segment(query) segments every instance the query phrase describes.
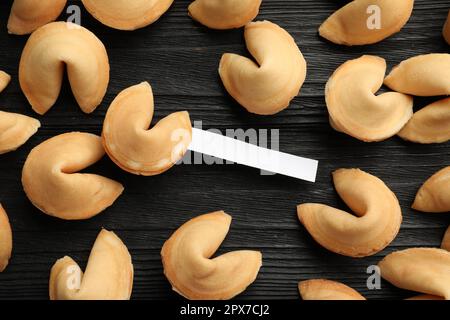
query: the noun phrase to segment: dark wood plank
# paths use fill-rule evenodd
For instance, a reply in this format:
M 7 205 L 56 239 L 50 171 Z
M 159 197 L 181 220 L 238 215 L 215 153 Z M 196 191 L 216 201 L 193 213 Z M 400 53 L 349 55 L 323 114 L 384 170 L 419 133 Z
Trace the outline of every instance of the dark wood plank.
M 229 235 L 219 252 L 243 248 L 255 248 L 263 251 L 264 265 L 257 280 L 240 298 L 272 298 L 277 299 L 298 298 L 297 281 L 311 278 L 324 277 L 348 283 L 369 298 L 403 298 L 413 294 L 394 288 L 384 281 L 381 290 L 369 291 L 366 286 L 366 267 L 376 263 L 388 252 L 414 246 L 438 246 L 444 231 L 450 222 L 449 215 L 431 215 L 415 212 L 409 208 L 415 193 L 423 181 L 437 170 L 448 164 L 449 144 L 423 146 L 407 143 L 398 138 L 375 144 L 365 144 L 330 129 L 323 94 L 325 82 L 336 67 L 346 60 L 365 54 L 376 54 L 386 58 L 390 67 L 406 58 L 422 53 L 447 52 L 449 48 L 441 38 L 440 32 L 450 5 L 448 0 L 417 0 L 412 18 L 400 33 L 376 45 L 353 48 L 335 46 L 318 37 L 317 28 L 325 18 L 344 2 L 323 0 L 264 0 L 258 19 L 268 19 L 280 24 L 294 36 L 308 62 L 308 77 L 301 93 L 287 110 L 273 117 L 260 117 L 248 114 L 227 95 L 217 75 L 218 61 L 224 52 L 247 54 L 241 30 L 221 32 L 209 30 L 192 21 L 186 14 L 189 1 L 177 0 L 167 14 L 152 26 L 135 32 L 122 32 L 104 27 L 83 10 L 82 23 L 101 38 L 108 49 L 111 65 L 111 82 L 104 103 L 91 115 L 84 115 L 78 108 L 66 83 L 56 106 L 40 119 L 44 126 L 26 145 L 16 152 L 0 156 L 0 200 L 8 211 L 14 231 L 14 256 L 8 269 L 0 275 L 0 299 L 47 299 L 48 273 L 55 260 L 65 255 L 70 255 L 85 266 L 93 241 L 101 227 L 116 231 L 126 243 L 132 254 L 136 271 L 133 299 L 178 299 L 163 276 L 159 253 L 163 241 L 184 221 L 199 214 L 222 209 L 233 215 L 234 221 Z M 122 181 L 126 187 L 125 194 L 109 209 L 89 221 L 65 222 L 45 216 L 32 206 L 24 195 L 20 181 L 21 168 L 31 148 L 50 137 L 63 132 L 80 130 L 99 134 L 107 107 L 119 90 L 147 79 L 154 88 L 156 103 L 155 120 L 177 110 L 188 110 L 193 120 L 202 122 L 204 128 L 280 129 L 280 150 L 291 153 L 321 160 L 317 184 L 311 184 L 280 176 L 260 176 L 257 170 L 235 165 L 181 165 L 160 176 L 147 178 L 133 176 L 121 171 L 106 158 L 88 170 Z M 381 177 L 397 195 L 403 208 L 404 220 L 400 234 L 389 248 L 374 256 L 362 259 L 353 259 L 332 254 L 315 243 L 296 219 L 295 206 L 300 203 L 314 201 L 345 208 L 333 189 L 329 173 L 340 167 L 359 167 Z M 0 68 L 12 74 L 13 82 L 0 96 L 0 106 L 5 110 L 34 115 L 20 91 L 17 72 L 21 51 L 27 38 L 7 35 L 6 22 L 11 1 L 1 1 L 0 6 Z M 417 109 L 431 100 L 417 99 Z

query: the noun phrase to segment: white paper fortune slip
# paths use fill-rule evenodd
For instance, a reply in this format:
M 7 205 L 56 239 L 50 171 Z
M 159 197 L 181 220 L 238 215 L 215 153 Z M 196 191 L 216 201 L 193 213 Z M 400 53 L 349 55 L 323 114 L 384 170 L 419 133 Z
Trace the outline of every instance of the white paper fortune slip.
M 193 128 L 192 137 L 192 142 L 189 148 L 192 151 L 197 152 L 225 160 L 271 172 L 288 176 L 312 182 L 315 182 L 318 166 L 318 161 L 281 152 L 261 147 L 232 138 L 211 132 Z

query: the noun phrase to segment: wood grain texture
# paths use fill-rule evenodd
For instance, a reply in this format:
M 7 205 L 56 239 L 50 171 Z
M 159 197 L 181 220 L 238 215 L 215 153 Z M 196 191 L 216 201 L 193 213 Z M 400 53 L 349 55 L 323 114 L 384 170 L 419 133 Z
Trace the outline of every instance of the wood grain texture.
M 47 299 L 49 271 L 55 260 L 68 254 L 84 266 L 95 238 L 101 227 L 116 231 L 130 249 L 135 267 L 134 299 L 180 299 L 171 289 L 163 274 L 159 254 L 161 246 L 175 228 L 191 217 L 222 208 L 234 217 L 231 231 L 219 252 L 243 248 L 261 249 L 263 253 L 263 266 L 256 282 L 238 298 L 298 299 L 297 284 L 299 280 L 322 277 L 346 283 L 370 299 L 401 298 L 413 295 L 383 282 L 381 290 L 368 290 L 366 286 L 366 267 L 376 263 L 389 252 L 414 246 L 439 246 L 443 234 L 450 222 L 450 215 L 422 214 L 409 209 L 415 194 L 423 181 L 439 169 L 449 164 L 450 144 L 427 146 L 410 144 L 396 137 L 384 142 L 367 145 L 330 129 L 323 95 L 324 85 L 334 69 L 346 60 L 365 54 L 376 54 L 386 58 L 390 67 L 414 55 L 433 52 L 448 52 L 449 48 L 441 37 L 441 30 L 450 6 L 450 0 L 417 0 L 411 20 L 400 33 L 376 45 L 351 48 L 336 46 L 318 37 L 317 30 L 322 21 L 345 1 L 325 0 L 264 0 L 257 20 L 268 19 L 286 28 L 295 38 L 308 62 L 308 76 L 301 93 L 286 111 L 272 117 L 261 117 L 248 114 L 229 97 L 222 86 L 217 73 L 219 59 L 223 52 L 246 53 L 242 30 L 219 32 L 209 30 L 194 22 L 186 14 L 190 1 L 176 0 L 171 9 L 154 25 L 131 33 L 114 30 L 103 26 L 82 9 L 82 24 L 94 32 L 107 46 L 111 64 L 111 81 L 105 101 L 92 115 L 85 115 L 78 108 L 66 82 L 57 104 L 44 117 L 38 117 L 43 125 L 38 134 L 16 152 L 0 156 L 0 200 L 8 212 L 14 233 L 14 251 L 9 267 L 0 276 L 0 299 Z M 181 165 L 162 175 L 148 178 L 133 176 L 121 171 L 107 157 L 90 169 L 121 181 L 126 190 L 113 207 L 91 220 L 78 222 L 64 222 L 45 216 L 32 206 L 25 196 L 20 181 L 21 169 L 29 151 L 43 140 L 60 133 L 77 130 L 99 134 L 107 107 L 119 90 L 147 79 L 154 88 L 157 119 L 177 110 L 189 110 L 192 120 L 202 120 L 204 128 L 280 129 L 280 147 L 282 151 L 318 159 L 320 164 L 317 184 L 312 184 L 280 176 L 261 176 L 258 171 L 236 165 Z M 342 257 L 326 251 L 314 242 L 297 220 L 296 204 L 314 201 L 345 208 L 333 189 L 330 172 L 341 167 L 358 167 L 382 178 L 397 195 L 402 205 L 404 218 L 400 234 L 386 250 L 372 257 L 361 259 Z M 7 35 L 6 25 L 11 1 L 0 1 L 0 68 L 13 75 L 12 83 L 0 96 L 0 109 L 35 116 L 20 90 L 17 73 L 21 51 L 27 38 Z M 426 104 L 431 99 L 417 99 L 417 109 Z

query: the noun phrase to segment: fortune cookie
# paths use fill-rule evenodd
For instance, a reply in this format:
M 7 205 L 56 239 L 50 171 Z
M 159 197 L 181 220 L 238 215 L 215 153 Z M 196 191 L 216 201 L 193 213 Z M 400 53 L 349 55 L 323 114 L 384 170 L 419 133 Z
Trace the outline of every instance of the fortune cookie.
M 423 184 L 416 195 L 415 200 L 412 206 L 413 209 L 423 212 L 438 213 L 450 212 L 450 166 L 449 166 L 441 170 L 436 173 Z
M 104 25 L 121 30 L 135 30 L 150 25 L 161 17 L 169 8 L 173 2 L 173 0 L 116 0 L 82 0 L 83 3 L 88 12 Z
M 443 30 L 443 35 L 447 43 L 450 45 L 450 9 L 448 15 L 448 16 L 445 24 Z
M 258 14 L 262 0 L 195 0 L 188 6 L 189 14 L 193 19 L 210 28 L 222 30 L 242 27 L 253 20 Z
M 398 32 L 408 21 L 412 13 L 414 0 L 354 0 L 335 12 L 320 26 L 319 31 L 320 35 L 333 43 L 350 46 L 355 45 L 363 45 L 376 43 Z
M 102 138 L 105 149 L 112 160 L 124 170 L 136 174 L 149 176 L 159 174 L 167 170 L 183 157 L 191 141 L 192 135 L 192 128 L 188 112 L 184 111 L 173 113 L 159 121 L 153 128 L 149 129 L 153 117 L 154 105 L 152 89 L 148 82 L 144 82 L 122 91 L 113 101 L 107 112 L 104 122 Z
M 262 263 L 262 256 L 260 252 L 246 250 L 229 252 L 214 258 L 210 258 L 216 251 L 228 233 L 232 217 L 221 211 L 199 216 L 185 223 L 165 242 L 161 252 L 165 275 L 171 284 L 174 290 L 186 298 L 193 300 L 225 300 L 230 299 L 242 292 L 255 280 Z
M 106 50 L 101 41 L 92 33 L 84 28 L 72 23 L 62 22 L 53 22 L 38 29 L 31 35 L 26 44 L 21 57 L 19 69 L 19 79 L 22 90 L 34 110 L 40 114 L 45 114 L 55 103 L 59 95 L 63 79 L 65 67 L 67 69 L 68 77 L 74 96 L 83 112 L 90 113 L 100 104 L 106 92 L 109 80 L 109 64 Z
M 421 294 L 423 295 L 419 295 L 406 299 L 407 300 L 444 300 L 444 298 L 438 296 L 425 294 Z M 450 251 L 450 226 L 446 231 L 441 244 L 441 248 L 445 250 Z
M 292 99 L 298 95 L 306 76 L 306 62 L 295 41 L 289 33 L 277 25 L 268 21 L 250 22 L 245 27 L 245 38 L 248 49 L 254 60 L 236 54 L 226 53 L 221 58 L 219 69 L 219 74 L 226 89 L 233 98 L 250 112 L 261 115 L 272 115 L 288 107 Z
M 433 143 L 442 143 L 450 140 L 450 97 L 431 104 L 417 112 L 413 116 L 405 126 L 398 134 L 403 139 L 413 142 L 426 144 Z
M 0 155 L 15 150 L 24 144 L 29 138 L 35 134 L 40 127 L 40 122 L 33 118 L 19 114 L 0 111 Z
M 357 169 L 339 169 L 332 174 L 336 190 L 341 198 L 354 213 L 354 215 L 325 205 L 312 203 L 302 204 L 297 207 L 298 218 L 315 240 L 324 247 L 336 253 L 352 257 L 364 257 L 372 255 L 382 250 L 393 241 L 399 231 L 402 218 L 400 205 L 395 195 L 381 180 L 374 176 Z
M 11 76 L 5 72 L 4 71 L 0 71 L 0 93 L 7 87 L 11 80 Z
M 311 280 L 301 281 L 298 286 L 300 294 L 303 300 L 366 300 L 362 295 L 352 288 L 348 286 L 341 283 L 329 280 L 323 279 L 313 279 Z
M 27 158 L 22 171 L 22 182 L 25 193 L 33 204 L 45 214 L 67 220 L 76 220 L 87 219 L 96 215 L 111 205 L 123 191 L 123 187 L 120 183 L 98 175 L 78 172 L 99 161 L 104 156 L 104 151 L 100 137 L 92 134 L 76 132 L 72 132 L 56 136 L 40 144 L 31 151 Z
M 441 244 L 441 248 L 446 250 L 449 251 L 450 251 L 450 226 L 449 226 L 446 231 Z
M 57 19 L 65 7 L 67 0 L 14 0 L 11 10 L 8 22 L 8 31 L 10 34 L 23 35 L 28 34 L 34 31 L 38 28 Z
M 413 98 L 402 93 L 391 92 L 375 95 L 382 85 L 386 69 L 386 63 L 383 58 L 365 55 L 357 59 L 347 61 L 336 70 L 327 82 L 325 91 L 326 103 L 330 117 L 330 123 L 334 129 L 366 142 L 372 142 L 384 140 L 397 134 L 413 115 Z
M 450 95 L 450 54 L 424 54 L 408 59 L 402 62 L 392 70 L 390 74 L 385 79 L 384 84 L 393 90 L 403 93 L 418 96 L 431 96 Z
M 12 248 L 12 232 L 8 217 L 6 213 L 1 204 L 0 205 L 0 272 L 4 271 L 8 264 L 9 260 L 11 256 Z
M 448 300 L 450 297 L 450 252 L 442 249 L 432 248 L 413 248 L 394 252 L 386 256 L 378 265 L 380 269 L 382 277 L 394 285 L 400 288 L 436 296 L 443 297 Z
M 67 256 L 58 260 L 53 266 L 51 270 L 49 285 L 49 294 L 51 300 L 129 300 L 131 295 L 133 284 L 133 267 L 131 257 L 127 248 L 118 236 L 114 233 L 103 229 L 98 235 L 90 254 L 84 275 L 77 263 L 71 258 Z

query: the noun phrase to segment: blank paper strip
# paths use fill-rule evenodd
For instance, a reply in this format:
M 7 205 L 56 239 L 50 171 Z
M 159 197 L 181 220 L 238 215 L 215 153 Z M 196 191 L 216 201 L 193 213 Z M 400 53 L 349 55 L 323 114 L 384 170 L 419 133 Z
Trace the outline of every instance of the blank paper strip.
M 315 182 L 319 161 L 264 148 L 232 138 L 203 130 L 193 128 L 193 138 L 189 149 L 193 151 L 223 159 L 229 161 L 263 170 L 296 178 L 312 182 Z

